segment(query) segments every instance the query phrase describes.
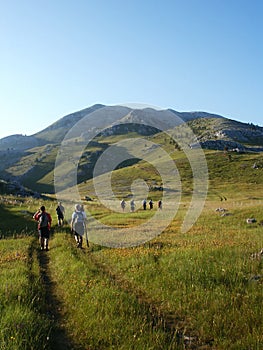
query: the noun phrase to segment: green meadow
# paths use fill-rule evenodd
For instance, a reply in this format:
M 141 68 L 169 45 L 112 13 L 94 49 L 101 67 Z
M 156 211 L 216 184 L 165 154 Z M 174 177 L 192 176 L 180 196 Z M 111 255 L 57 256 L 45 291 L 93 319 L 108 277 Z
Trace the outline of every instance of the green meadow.
M 182 222 L 189 206 L 192 188 L 191 169 L 186 158 L 178 151 L 173 154 L 182 182 L 182 194 L 176 215 L 170 224 L 160 235 L 141 245 L 125 248 L 110 248 L 94 243 L 92 238 L 97 234 L 96 225 L 92 224 L 91 215 L 108 226 L 134 228 L 150 219 L 157 210 L 157 201 L 162 195 L 161 191 L 151 190 L 148 196 L 154 199 L 154 209 L 143 211 L 138 202 L 135 213 L 131 213 L 128 205 L 124 212 L 117 212 L 105 207 L 98 199 L 91 180 L 84 182 L 78 186 L 83 199 L 87 194 L 94 199 L 90 202 L 85 202 L 85 208 L 88 213 L 89 248 L 85 242 L 83 250 L 77 248 L 67 223 L 61 228 L 56 226 L 55 208 L 57 203 L 53 197 L 43 200 L 2 195 L 0 209 L 1 224 L 0 255 L 0 350 L 57 349 L 92 350 L 117 349 L 152 349 L 161 350 L 176 349 L 263 350 L 263 255 L 259 254 L 263 246 L 263 161 L 262 154 L 233 154 L 230 160 L 224 152 L 206 151 L 209 174 L 209 187 L 204 209 L 195 224 L 185 233 L 181 231 Z M 128 204 L 131 184 L 139 177 L 158 187 L 161 183 L 160 176 L 151 165 L 141 162 L 113 171 L 112 180 L 113 191 L 121 200 L 121 191 L 126 194 Z M 53 217 L 53 228 L 48 252 L 39 251 L 36 226 L 31 217 L 40 204 L 44 204 Z M 255 222 L 248 224 L 246 218 L 256 218 Z M 168 209 L 163 202 L 163 214 Z M 253 167 L 255 163 L 259 165 L 257 169 Z

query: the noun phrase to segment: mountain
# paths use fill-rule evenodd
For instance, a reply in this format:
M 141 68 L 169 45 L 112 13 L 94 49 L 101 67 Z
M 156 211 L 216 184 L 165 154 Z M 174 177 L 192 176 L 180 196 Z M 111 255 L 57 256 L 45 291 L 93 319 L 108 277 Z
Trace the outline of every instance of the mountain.
M 24 151 L 31 148 L 44 145 L 49 143 L 54 144 L 61 142 L 70 129 L 83 118 L 93 114 L 96 112 L 96 118 L 106 122 L 109 125 L 116 123 L 116 115 L 119 116 L 117 124 L 129 123 L 134 124 L 140 122 L 142 125 L 147 115 L 147 120 L 152 120 L 151 124 L 162 129 L 164 124 L 167 128 L 172 128 L 182 122 L 187 122 L 194 119 L 201 118 L 224 118 L 221 116 L 204 112 L 178 112 L 171 109 L 163 110 L 156 110 L 151 108 L 135 109 L 123 106 L 106 106 L 101 104 L 97 104 L 87 108 L 65 116 L 61 118 L 46 128 L 32 135 L 28 136 L 17 134 L 0 139 L 0 151 L 13 150 L 18 151 Z M 177 118 L 172 118 L 172 116 L 181 118 L 179 122 Z
M 255 125 L 238 122 L 219 115 L 202 112 L 178 112 L 172 109 L 162 110 L 157 110 L 150 108 L 136 109 L 125 106 L 108 106 L 97 104 L 63 117 L 48 127 L 30 136 L 13 135 L 0 139 L 0 178 L 9 181 L 14 181 L 24 185 L 29 188 L 43 192 L 52 192 L 53 186 L 53 171 L 57 154 L 63 140 L 73 140 L 87 145 L 88 141 L 92 141 L 82 157 L 80 167 L 81 181 L 91 177 L 93 168 L 96 161 L 106 148 L 121 137 L 128 137 L 149 136 L 165 130 L 175 130 L 179 135 L 185 124 L 194 131 L 189 143 L 193 148 L 198 143 L 204 148 L 222 150 L 226 147 L 243 151 L 263 151 L 263 128 Z
M 158 129 L 162 129 L 164 125 L 168 129 L 176 126 L 183 122 L 187 122 L 199 136 L 201 129 L 205 129 L 209 127 L 206 134 L 208 140 L 213 139 L 232 139 L 237 142 L 253 144 L 253 142 L 262 144 L 262 128 L 254 125 L 237 122 L 216 114 L 212 114 L 205 112 L 179 112 L 172 109 L 162 110 L 157 110 L 150 108 L 138 109 L 122 106 L 106 106 L 101 104 L 97 104 L 87 108 L 65 116 L 61 118 L 46 128 L 30 136 L 18 135 L 13 135 L 0 139 L 0 151 L 5 151 L 10 150 L 18 152 L 24 151 L 32 148 L 49 144 L 57 144 L 61 142 L 72 127 L 85 117 L 87 121 L 87 130 L 95 125 L 88 126 L 89 116 L 93 116 L 95 111 L 96 121 L 102 120 L 102 127 L 106 124 L 114 126 L 127 123 L 132 124 L 141 123 L 142 126 L 145 120 Z M 214 125 L 213 129 L 209 120 L 213 120 Z M 202 135 L 202 141 L 204 141 L 204 135 Z

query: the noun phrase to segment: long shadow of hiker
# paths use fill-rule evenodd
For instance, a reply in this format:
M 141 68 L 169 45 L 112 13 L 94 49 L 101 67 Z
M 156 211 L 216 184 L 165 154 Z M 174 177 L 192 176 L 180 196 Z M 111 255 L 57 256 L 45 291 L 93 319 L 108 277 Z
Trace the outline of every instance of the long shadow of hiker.
M 44 311 L 51 320 L 53 324 L 53 327 L 49 336 L 50 340 L 51 349 L 58 350 L 74 350 L 72 349 L 85 350 L 74 344 L 73 341 L 66 332 L 61 326 L 63 319 L 63 315 L 61 314 L 62 306 L 55 293 L 56 284 L 52 281 L 50 272 L 49 267 L 50 260 L 48 252 L 39 251 L 37 255 L 38 260 L 40 269 L 40 275 L 43 286 L 45 296 L 45 309 Z

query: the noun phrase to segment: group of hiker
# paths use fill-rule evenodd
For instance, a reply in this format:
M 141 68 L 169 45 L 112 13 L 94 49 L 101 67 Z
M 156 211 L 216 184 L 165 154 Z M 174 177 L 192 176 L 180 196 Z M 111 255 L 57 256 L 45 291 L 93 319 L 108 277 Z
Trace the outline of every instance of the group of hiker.
M 87 231 L 86 225 L 87 217 L 82 204 L 76 204 L 73 212 L 71 216 L 71 221 L 70 226 L 72 234 L 73 234 L 78 248 L 83 248 L 83 236 L 86 235 L 87 244 L 88 244 Z M 46 210 L 45 206 L 43 204 L 33 216 L 33 219 L 38 222 L 38 228 L 40 249 L 48 251 L 49 249 L 49 242 L 52 219 L 51 215 Z M 63 226 L 64 222 L 65 214 L 65 208 L 60 201 L 56 209 L 58 224 L 59 227 Z M 130 207 L 132 212 L 136 211 L 135 210 L 135 202 L 133 198 L 130 202 Z M 126 205 L 126 203 L 123 198 L 121 202 L 121 207 L 124 212 Z M 143 209 L 146 210 L 147 206 L 147 202 L 145 198 L 142 203 Z M 151 211 L 153 208 L 153 202 L 151 198 L 148 203 Z M 158 209 L 162 209 L 162 202 L 160 199 L 158 202 Z
M 131 199 L 130 204 L 130 208 L 131 212 L 134 212 L 135 210 L 135 203 L 134 199 Z M 122 199 L 120 203 L 122 210 L 124 211 L 126 207 L 126 203 L 124 199 Z M 147 209 L 147 201 L 145 198 L 142 202 L 143 211 Z M 153 208 L 154 203 L 152 199 L 150 199 L 148 203 L 149 205 L 149 209 L 152 210 Z M 162 200 L 159 200 L 157 204 L 158 205 L 158 209 L 161 210 L 162 208 Z
M 47 212 L 45 207 L 43 204 L 37 211 L 32 218 L 38 222 L 38 227 L 40 249 L 48 251 L 49 249 L 49 242 L 52 220 L 51 214 Z M 83 237 L 86 233 L 86 239 L 87 237 L 86 222 L 87 218 L 86 214 L 84 210 L 84 206 L 81 204 L 76 204 L 73 212 L 71 217 L 71 221 L 70 225 L 72 234 L 73 234 L 78 248 L 82 248 L 83 244 Z M 65 209 L 61 202 L 57 206 L 56 210 L 58 222 L 58 226 L 63 226 L 64 222 L 65 213 Z M 87 243 L 88 245 L 88 238 Z

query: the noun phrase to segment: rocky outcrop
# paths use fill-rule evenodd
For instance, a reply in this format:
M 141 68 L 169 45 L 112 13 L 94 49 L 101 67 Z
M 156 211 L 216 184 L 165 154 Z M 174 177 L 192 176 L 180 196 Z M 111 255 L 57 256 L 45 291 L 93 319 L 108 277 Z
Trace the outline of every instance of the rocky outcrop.
M 206 140 L 208 141 L 200 142 L 201 147 L 206 149 L 221 150 L 225 150 L 226 148 L 237 152 L 243 152 L 247 150 L 248 150 L 247 147 L 244 146 L 240 143 L 232 141 L 224 140 Z

